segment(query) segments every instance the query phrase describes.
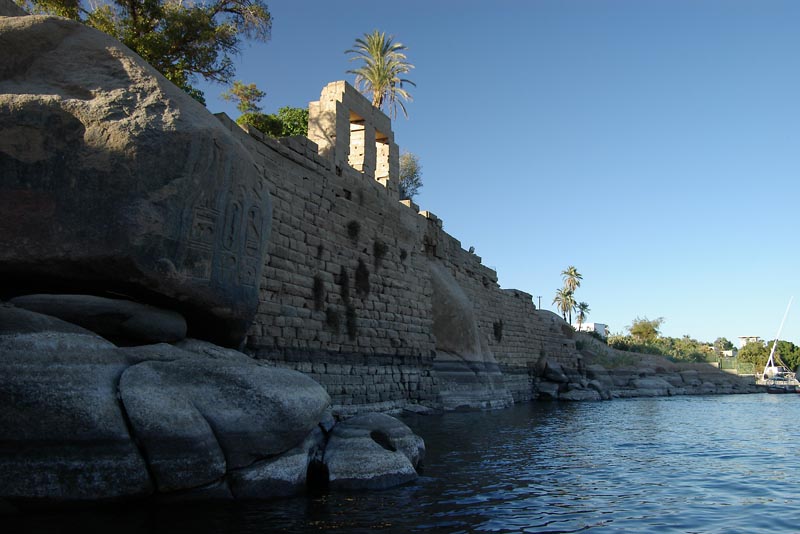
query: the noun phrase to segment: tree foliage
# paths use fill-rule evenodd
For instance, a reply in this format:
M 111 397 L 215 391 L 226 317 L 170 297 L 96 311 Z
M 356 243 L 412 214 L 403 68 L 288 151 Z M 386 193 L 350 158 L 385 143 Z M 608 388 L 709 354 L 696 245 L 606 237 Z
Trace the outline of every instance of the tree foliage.
M 783 340 L 779 340 L 776 349 L 776 353 L 789 369 L 794 370 L 800 366 L 800 347 L 791 342 Z M 774 341 L 770 341 L 767 345 L 767 354 L 771 349 Z
M 578 306 L 574 296 L 575 291 L 580 287 L 580 282 L 583 277 L 574 266 L 570 266 L 561 272 L 564 283 L 564 287 L 558 290 L 553 302 L 561 313 L 564 320 L 572 324 L 572 312 L 577 310 Z M 588 312 L 588 303 L 586 306 L 586 312 Z
M 569 321 L 571 324 L 571 314 L 576 304 L 573 293 L 569 290 L 565 288 L 558 289 L 554 298 L 553 303 L 562 314 L 563 319 L 567 322 L 567 314 L 569 314 Z
M 195 2 L 179 0 L 113 0 L 106 2 L 95 2 L 87 0 L 17 0 L 20 5 L 31 12 L 55 14 L 81 21 L 118 39 L 138 54 L 171 81 L 202 102 L 202 93 L 192 86 L 198 76 L 222 83 L 229 83 L 235 72 L 232 57 L 237 54 L 244 39 L 263 41 L 269 40 L 272 20 L 266 4 L 261 0 L 199 0 Z
M 568 290 L 573 293 L 580 287 L 580 284 L 583 277 L 577 270 L 575 266 L 567 266 L 569 267 L 561 272 L 562 278 L 564 282 L 564 288 Z
M 769 357 L 769 348 L 761 341 L 752 341 L 747 343 L 738 351 L 737 358 L 741 361 L 754 364 L 755 368 L 760 372 L 762 371 Z
M 224 92 L 220 95 L 224 100 L 236 102 L 236 106 L 238 111 L 243 114 L 252 113 L 260 113 L 262 109 L 259 103 L 267 94 L 263 91 L 258 89 L 255 83 L 245 84 L 237 79 L 232 85 L 231 88 Z
M 633 321 L 631 325 L 627 327 L 632 337 L 639 342 L 647 343 L 655 341 L 659 336 L 659 328 L 664 321 L 663 316 L 652 320 L 647 319 L 647 317 L 641 318 L 637 317 Z
M 399 164 L 400 170 L 399 191 L 401 200 L 410 199 L 417 195 L 422 186 L 422 167 L 416 154 L 406 152 L 401 155 Z
M 303 108 L 281 107 L 277 114 L 265 114 L 261 112 L 254 112 L 244 113 L 235 121 L 239 124 L 244 125 L 249 125 L 270 136 L 276 138 L 298 135 L 307 135 L 308 121 L 308 110 Z
M 626 336 L 617 334 L 608 338 L 608 345 L 619 350 L 664 356 L 674 361 L 693 362 L 701 362 L 714 360 L 714 351 L 707 343 L 696 340 L 687 335 L 678 338 L 666 337 L 657 337 L 644 341 L 631 335 Z
M 715 352 L 720 352 L 730 350 L 732 350 L 734 347 L 733 343 L 727 339 L 723 337 L 718 337 L 713 344 Z
M 308 135 L 308 127 L 309 113 L 307 108 L 298 108 L 286 106 L 278 109 L 277 118 L 281 121 L 282 127 L 281 132 L 281 136 Z
M 355 84 L 357 89 L 365 94 L 371 94 L 373 106 L 379 109 L 386 107 L 388 112 L 392 118 L 396 117 L 398 105 L 405 116 L 408 116 L 403 100 L 412 101 L 411 95 L 404 89 L 403 84 L 416 85 L 409 80 L 402 77 L 415 67 L 408 62 L 405 53 L 407 47 L 401 43 L 394 41 L 394 36 L 388 36 L 383 32 L 375 30 L 361 38 L 357 38 L 353 48 L 344 52 L 353 55 L 349 61 L 362 61 L 363 65 L 358 68 L 346 71 L 351 74 L 355 74 Z
M 591 310 L 590 309 L 588 303 L 584 302 L 579 302 L 575 309 L 577 313 L 578 329 L 580 332 L 581 327 L 586 319 L 587 316 Z

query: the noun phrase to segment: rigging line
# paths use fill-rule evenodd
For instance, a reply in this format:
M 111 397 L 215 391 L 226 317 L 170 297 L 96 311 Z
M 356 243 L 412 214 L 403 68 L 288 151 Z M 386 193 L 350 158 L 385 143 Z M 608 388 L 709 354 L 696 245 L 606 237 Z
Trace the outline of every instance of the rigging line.
M 775 364 L 773 358 L 779 338 L 790 308 L 794 298 L 792 295 L 786 309 L 781 322 L 772 347 L 767 364 L 767 367 L 770 367 L 770 362 L 774 368 Z

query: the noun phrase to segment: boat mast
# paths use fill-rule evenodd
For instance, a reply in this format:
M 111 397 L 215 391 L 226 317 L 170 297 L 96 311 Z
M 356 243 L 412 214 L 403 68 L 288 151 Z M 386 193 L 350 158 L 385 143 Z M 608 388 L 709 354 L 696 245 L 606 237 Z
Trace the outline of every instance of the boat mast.
M 793 297 L 792 295 L 786 309 L 782 320 L 771 349 L 770 353 L 769 358 L 765 367 L 763 375 L 766 379 L 767 371 L 770 367 L 775 367 L 774 357 L 777 345 L 779 338 L 790 308 L 793 301 Z

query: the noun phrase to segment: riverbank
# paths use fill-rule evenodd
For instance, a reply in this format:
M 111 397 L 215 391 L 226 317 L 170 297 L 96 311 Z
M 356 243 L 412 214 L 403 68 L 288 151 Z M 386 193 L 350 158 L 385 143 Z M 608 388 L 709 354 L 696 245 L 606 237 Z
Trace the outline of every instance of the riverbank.
M 556 364 L 547 364 L 537 385 L 540 399 L 577 401 L 642 397 L 661 397 L 685 395 L 714 395 L 759 393 L 765 390 L 756 384 L 752 376 L 740 376 L 722 371 L 710 364 L 682 362 L 674 362 L 662 356 L 621 351 L 612 348 L 586 334 L 575 334 L 576 343 L 582 346 L 576 358 L 574 369 L 566 369 Z

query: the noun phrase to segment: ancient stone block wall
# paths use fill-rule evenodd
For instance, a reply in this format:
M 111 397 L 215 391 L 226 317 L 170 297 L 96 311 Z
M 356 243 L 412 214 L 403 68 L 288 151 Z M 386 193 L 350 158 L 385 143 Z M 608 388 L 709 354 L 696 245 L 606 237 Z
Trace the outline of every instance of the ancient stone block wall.
M 388 198 L 385 186 L 348 167 L 337 169 L 330 161 L 317 155 L 315 144 L 303 137 L 284 139 L 279 143 L 252 130 L 249 135 L 224 115 L 219 118 L 249 146 L 270 189 L 274 204 L 274 223 L 261 290 L 261 301 L 256 319 L 248 335 L 247 349 L 257 356 L 309 374 L 327 387 L 335 405 L 345 412 L 351 404 L 385 410 L 400 407 L 408 403 L 430 402 L 434 396 L 434 378 L 430 372 L 434 345 L 430 325 L 430 284 L 425 255 L 419 250 L 417 234 L 427 221 L 407 206 Z
M 530 296 L 520 291 L 499 289 L 496 273 L 442 229 L 442 222 L 430 212 L 420 212 L 411 201 L 397 201 L 397 151 L 389 124 L 368 115 L 362 104 L 367 101 L 348 85 L 338 81 L 324 88 L 320 102 L 311 104 L 310 135 L 322 144 L 321 148 L 305 136 L 273 140 L 252 129 L 245 131 L 224 115 L 217 116 L 251 152 L 273 198 L 273 224 L 262 282 L 259 311 L 248 335 L 246 350 L 258 357 L 308 374 L 327 388 L 336 410 L 343 414 L 364 410 L 391 410 L 418 403 L 436 407 L 439 390 L 433 365 L 437 344 L 432 332 L 431 266 L 434 261 L 445 266 L 472 301 L 480 335 L 484 337 L 516 402 L 536 396 L 532 373 L 543 356 L 559 358 L 566 363 L 575 357 L 574 342 L 565 338 L 548 315 L 535 312 Z M 363 149 L 363 132 L 376 137 L 376 151 L 368 150 L 362 166 L 351 167 L 353 153 Z M 347 134 L 358 137 L 354 145 L 341 138 Z M 336 120 L 339 113 L 348 120 Z
M 531 400 L 536 394 L 534 377 L 541 372 L 546 361 L 557 363 L 567 368 L 575 368 L 578 356 L 571 333 L 562 319 L 549 311 L 536 311 L 531 294 L 515 289 L 501 289 L 498 283 L 497 273 L 492 269 L 483 265 L 480 257 L 463 249 L 460 242 L 443 231 L 430 230 L 425 238 L 426 243 L 435 243 L 435 254 L 445 263 L 472 301 L 480 330 L 503 373 L 506 385 L 516 402 Z

